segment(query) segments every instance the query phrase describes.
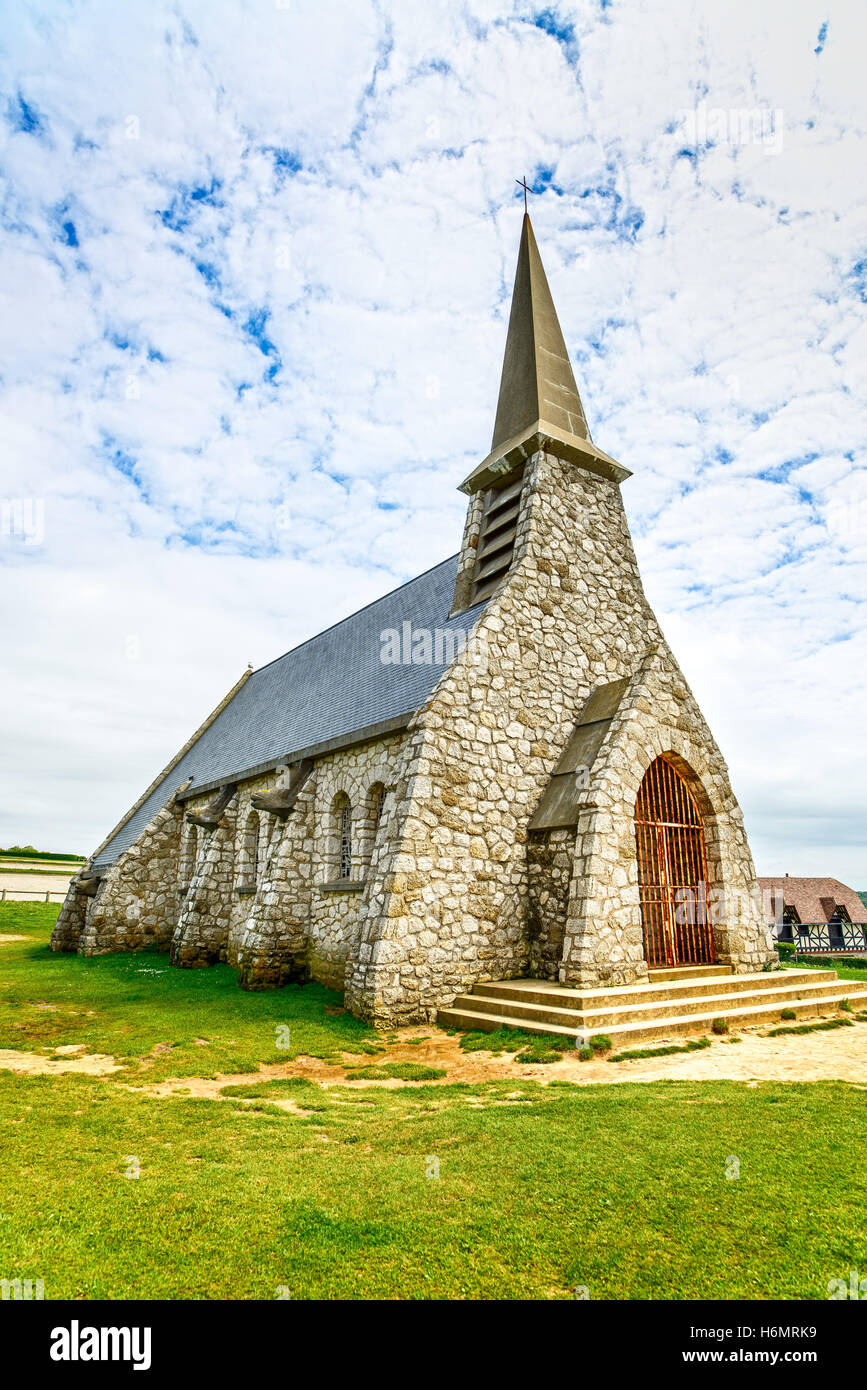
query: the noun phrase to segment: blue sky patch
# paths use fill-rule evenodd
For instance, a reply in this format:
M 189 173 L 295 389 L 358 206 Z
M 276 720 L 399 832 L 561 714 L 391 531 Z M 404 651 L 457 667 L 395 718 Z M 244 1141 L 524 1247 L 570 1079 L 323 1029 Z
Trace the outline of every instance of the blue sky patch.
M 156 211 L 163 225 L 173 232 L 182 232 L 189 228 L 199 207 L 206 206 L 216 208 L 224 206 L 223 202 L 218 196 L 222 188 L 222 181 L 213 175 L 208 182 L 189 186 L 179 186 L 167 207 Z
M 203 261 L 195 261 L 195 267 L 196 271 L 210 288 L 218 288 L 220 285 L 220 277 L 216 266 L 209 262 Z
M 46 135 L 46 127 L 44 119 L 33 104 L 25 99 L 22 93 L 18 91 L 15 97 L 9 100 L 7 107 L 7 120 L 14 131 L 31 135 L 41 138 Z
M 280 355 L 276 345 L 268 336 L 267 327 L 270 316 L 270 311 L 264 308 L 251 312 L 243 326 L 244 332 L 254 343 L 263 356 L 271 359 L 270 364 L 264 374 L 266 380 L 273 381 L 282 365 Z
M 288 148 L 270 147 L 265 146 L 265 152 L 271 157 L 275 171 L 284 176 L 291 176 L 300 172 L 303 167 L 303 162 L 300 156 L 294 151 Z
M 568 47 L 574 44 L 575 38 L 575 29 L 573 24 L 566 20 L 562 19 L 554 9 L 547 8 L 534 14 L 532 18 L 533 25 L 557 40 L 561 44 Z
M 861 301 L 867 303 L 867 258 L 860 258 L 853 266 L 849 272 L 847 277 L 852 284 Z
M 103 433 L 102 442 L 103 453 L 114 470 L 128 480 L 132 484 L 141 500 L 148 505 L 152 502 L 151 496 L 139 473 L 139 460 L 115 439 Z

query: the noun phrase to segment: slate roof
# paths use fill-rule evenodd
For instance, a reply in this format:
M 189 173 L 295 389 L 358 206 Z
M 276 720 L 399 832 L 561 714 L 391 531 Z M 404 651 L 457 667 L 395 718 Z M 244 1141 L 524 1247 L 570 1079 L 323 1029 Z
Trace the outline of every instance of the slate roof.
M 210 725 L 100 852 L 93 865 L 104 868 L 129 846 L 179 785 L 192 777 L 194 789 L 222 780 L 228 781 L 263 764 L 292 757 L 301 750 L 416 711 L 424 703 L 448 664 L 383 664 L 381 634 L 386 628 L 401 631 L 404 621 L 419 629 L 468 632 L 482 611 L 483 603 L 449 620 L 458 563 L 457 554 L 254 672 Z
M 829 921 L 836 905 L 847 908 L 851 922 L 858 924 L 867 923 L 867 911 L 857 892 L 833 878 L 805 878 L 786 876 L 774 878 L 761 877 L 757 880 L 762 893 L 768 923 L 781 920 L 783 907 L 794 907 L 802 923 L 818 924 Z

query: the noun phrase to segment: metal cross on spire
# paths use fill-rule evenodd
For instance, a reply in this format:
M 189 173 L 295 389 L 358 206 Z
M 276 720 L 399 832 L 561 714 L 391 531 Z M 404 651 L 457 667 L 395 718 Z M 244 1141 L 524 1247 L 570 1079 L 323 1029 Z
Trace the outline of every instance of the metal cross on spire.
M 528 193 L 533 191 L 527 183 L 526 179 L 525 175 L 522 180 L 515 180 L 524 190 L 525 215 L 528 211 L 527 196 Z

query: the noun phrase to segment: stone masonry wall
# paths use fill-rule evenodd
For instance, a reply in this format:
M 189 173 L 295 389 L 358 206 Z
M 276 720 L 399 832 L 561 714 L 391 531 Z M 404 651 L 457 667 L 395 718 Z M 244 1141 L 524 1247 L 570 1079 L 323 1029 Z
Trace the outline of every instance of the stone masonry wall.
M 365 909 L 365 888 L 371 857 L 381 837 L 373 794 L 378 785 L 391 786 L 403 735 L 394 735 L 327 755 L 320 761 L 287 819 L 258 812 L 258 864 L 254 882 L 248 883 L 247 829 L 253 795 L 275 789 L 274 772 L 246 782 L 238 790 L 215 829 L 196 828 L 196 854 L 192 861 L 189 814 L 201 813 L 213 800 L 214 792 L 167 805 L 108 870 L 95 900 L 70 889 L 54 931 L 53 950 L 136 950 L 152 943 L 171 951 L 172 964 L 191 967 L 226 960 L 238 969 L 241 986 L 255 990 L 309 977 L 341 990 L 346 959 L 358 936 Z M 340 885 L 339 841 L 333 810 L 339 792 L 348 796 L 352 805 L 353 890 Z M 383 825 L 392 800 L 386 797 Z
M 512 570 L 475 625 L 474 644 L 450 667 L 412 726 L 395 783 L 399 813 L 395 837 L 371 881 L 368 912 L 347 975 L 347 1003 L 352 1010 L 385 1025 L 426 1018 L 476 981 L 513 977 L 528 971 L 529 869 L 526 826 L 592 687 L 636 672 L 649 648 L 660 648 L 677 671 L 643 591 L 618 485 L 577 465 L 539 451 L 527 467 Z M 617 906 L 608 893 L 609 877 L 619 891 L 628 847 L 621 836 L 624 863 L 594 860 L 596 904 L 612 925 L 588 957 L 589 943 L 569 942 L 568 980 L 585 984 L 599 979 L 605 948 L 614 952 L 611 978 L 638 979 L 645 974 L 637 893 Z M 653 712 L 647 723 L 674 722 L 688 738 L 691 754 L 707 744 L 705 757 L 718 779 L 725 768 L 680 672 L 669 713 Z M 732 881 L 746 882 L 752 871 L 734 798 L 719 783 L 721 813 L 731 817 L 726 850 Z M 754 922 L 733 952 L 741 969 L 765 956 Z M 601 834 L 605 808 L 584 815 L 577 831 L 583 855 L 587 834 Z M 570 925 L 589 894 L 576 868 L 569 903 Z M 720 936 L 720 951 L 735 942 L 731 932 Z M 476 664 L 480 650 L 487 655 L 486 671 Z
M 278 774 L 272 772 L 243 783 L 239 788 L 234 840 L 233 879 L 227 949 L 227 959 L 230 966 L 237 967 L 240 947 L 263 886 L 272 872 L 272 864 L 278 859 L 286 864 L 286 854 L 283 842 L 287 831 L 287 823 L 267 812 L 255 813 L 258 819 L 257 856 L 257 868 L 255 876 L 251 880 L 249 823 L 254 811 L 251 798 L 260 793 L 274 791 Z
M 313 902 L 310 924 L 310 977 L 338 990 L 343 989 L 347 959 L 357 942 L 367 907 L 368 880 L 375 835 L 372 789 L 381 784 L 388 788 L 393 784 L 395 766 L 403 739 L 398 736 L 332 754 L 318 762 L 313 847 Z M 334 815 L 334 802 L 341 793 L 348 797 L 352 807 L 352 869 L 350 883 L 365 884 L 361 892 L 341 887 L 339 826 Z
M 575 854 L 575 830 L 561 828 L 542 833 L 530 833 L 527 846 L 528 884 L 527 926 L 529 950 L 528 961 L 528 975 L 534 978 L 557 980 L 562 956 Z
M 415 719 L 398 774 L 396 797 L 401 809 L 397 840 L 370 888 L 370 905 L 361 941 L 346 978 L 349 1007 L 381 1022 L 394 1022 L 428 1017 L 476 980 L 506 978 L 528 969 L 526 826 L 592 686 L 632 673 L 638 655 L 662 637 L 645 599 L 617 484 L 541 451 L 528 462 L 511 573 L 481 615 L 468 648 L 443 676 L 424 710 Z
M 254 897 L 243 899 L 244 914 L 232 932 L 232 963 L 237 965 L 239 985 L 250 990 L 265 989 L 308 978 L 314 832 L 315 770 L 285 822 L 278 822 L 273 833 L 269 858 Z
M 346 959 L 358 937 L 366 906 L 366 887 L 371 857 L 378 837 L 372 793 L 379 786 L 390 787 L 403 735 L 392 735 L 360 746 L 337 751 L 320 759 L 286 823 L 238 936 L 237 961 L 241 986 L 254 990 L 309 977 L 338 990 L 343 988 Z M 348 797 L 352 810 L 353 873 L 347 882 L 340 881 L 340 841 L 334 803 L 340 794 Z
M 716 959 L 741 973 L 761 970 L 766 962 L 776 958 L 770 944 L 742 816 L 731 788 L 725 762 L 670 650 L 662 643 L 638 666 L 592 771 L 579 824 L 562 965 L 559 974 L 561 982 L 581 988 L 632 983 L 647 977 L 639 898 L 634 815 L 636 797 L 645 772 L 655 757 L 665 754 L 685 778 L 698 804 L 705 830 L 711 919 L 719 917 L 714 930 Z
M 53 929 L 50 944 L 51 951 L 58 953 L 64 952 L 73 953 L 78 952 L 82 936 L 86 923 L 88 906 L 91 900 L 88 896 L 78 891 L 78 885 L 82 873 L 89 872 L 92 863 L 89 859 L 71 881 Z
M 183 814 L 173 795 L 137 838 L 106 872 L 95 898 L 87 898 L 86 921 L 78 939 L 77 951 L 85 955 L 148 949 L 168 950 L 174 925 L 176 907 L 175 896 L 182 818 Z M 57 944 L 52 936 L 52 950 L 70 949 L 69 945 Z M 69 898 L 76 890 L 73 882 L 66 901 L 75 912 Z
M 200 827 L 198 834 L 199 849 L 191 880 L 181 901 L 171 945 L 171 964 L 187 967 L 200 966 L 226 960 L 233 901 L 235 850 L 238 797 L 237 792 L 226 808 L 217 826 L 210 830 Z M 188 806 L 187 811 L 194 809 L 197 813 L 210 803 L 211 797 L 196 801 L 195 808 Z

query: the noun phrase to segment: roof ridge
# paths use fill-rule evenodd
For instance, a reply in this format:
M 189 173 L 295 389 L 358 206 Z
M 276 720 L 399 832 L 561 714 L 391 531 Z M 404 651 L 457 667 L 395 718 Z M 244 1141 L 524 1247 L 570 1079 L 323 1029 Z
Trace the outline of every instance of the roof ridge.
M 843 887 L 849 887 L 841 880 L 831 875 L 818 876 L 786 875 L 757 875 L 758 881 L 779 882 L 784 884 L 787 880 L 792 883 L 832 883 L 836 883 Z

